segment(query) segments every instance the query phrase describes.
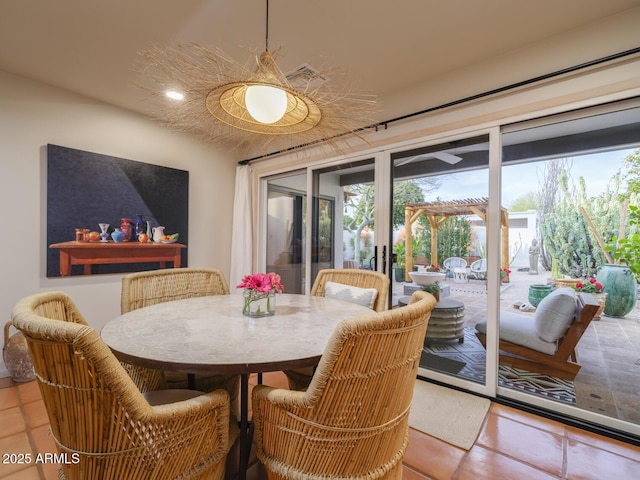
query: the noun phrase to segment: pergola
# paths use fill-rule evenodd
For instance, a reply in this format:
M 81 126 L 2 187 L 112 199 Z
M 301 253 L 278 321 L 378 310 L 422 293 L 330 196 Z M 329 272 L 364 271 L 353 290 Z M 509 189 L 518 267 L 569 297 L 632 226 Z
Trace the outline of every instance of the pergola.
M 411 281 L 407 273 L 413 270 L 412 244 L 412 226 L 423 213 L 428 219 L 431 230 L 431 263 L 438 264 L 437 255 L 437 230 L 450 216 L 477 215 L 486 223 L 488 203 L 487 197 L 469 199 L 408 204 L 405 206 L 405 246 L 406 264 L 405 279 Z M 501 224 L 501 265 L 506 269 L 509 264 L 508 252 L 509 244 L 508 211 L 502 206 L 500 218 Z

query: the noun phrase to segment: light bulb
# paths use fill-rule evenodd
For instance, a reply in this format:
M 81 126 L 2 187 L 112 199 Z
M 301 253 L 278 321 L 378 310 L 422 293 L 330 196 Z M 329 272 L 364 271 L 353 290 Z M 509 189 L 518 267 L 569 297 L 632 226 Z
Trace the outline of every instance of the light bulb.
M 286 112 L 287 106 L 287 95 L 285 91 L 279 88 L 266 85 L 250 85 L 247 89 L 245 95 L 245 104 L 249 113 L 256 121 L 266 124 L 271 124 L 276 122 L 282 118 Z
M 165 95 L 171 99 L 176 100 L 183 100 L 185 95 L 180 92 L 173 90 L 169 90 L 165 92 Z

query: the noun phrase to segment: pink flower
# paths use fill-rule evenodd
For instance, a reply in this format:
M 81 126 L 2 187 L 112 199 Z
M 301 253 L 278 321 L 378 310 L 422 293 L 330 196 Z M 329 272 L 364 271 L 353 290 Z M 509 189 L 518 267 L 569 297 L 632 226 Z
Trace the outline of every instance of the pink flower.
M 284 289 L 282 284 L 280 282 L 280 276 L 272 272 L 267 274 L 263 273 L 256 273 L 244 276 L 240 284 L 238 284 L 236 288 L 245 288 L 253 290 L 260 293 L 267 293 L 273 291 L 278 293 L 282 293 Z
M 277 274 L 273 272 L 269 272 L 267 275 L 269 276 L 273 289 L 275 289 L 276 293 L 282 293 L 284 290 L 283 284 L 282 286 L 281 281 L 280 275 Z

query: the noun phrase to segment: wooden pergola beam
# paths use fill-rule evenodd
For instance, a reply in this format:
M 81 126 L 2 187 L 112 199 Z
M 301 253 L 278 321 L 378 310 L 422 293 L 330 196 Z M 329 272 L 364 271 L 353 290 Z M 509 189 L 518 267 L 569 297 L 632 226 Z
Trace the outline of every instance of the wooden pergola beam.
M 413 258 L 412 245 L 413 231 L 412 226 L 422 214 L 426 215 L 431 229 L 431 257 L 430 262 L 435 265 L 440 265 L 437 256 L 437 230 L 447 219 L 453 216 L 476 215 L 486 224 L 488 198 L 483 197 L 476 199 L 468 199 L 453 201 L 442 201 L 405 205 L 405 263 L 406 267 L 405 274 L 405 280 L 410 281 L 408 273 L 413 270 Z M 502 268 L 507 268 L 509 264 L 509 224 L 507 209 L 501 208 L 501 262 Z

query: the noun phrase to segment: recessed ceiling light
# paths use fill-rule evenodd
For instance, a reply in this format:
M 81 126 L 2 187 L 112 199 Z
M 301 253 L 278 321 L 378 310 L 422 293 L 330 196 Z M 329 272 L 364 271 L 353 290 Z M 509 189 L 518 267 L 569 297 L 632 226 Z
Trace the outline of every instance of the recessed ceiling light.
M 165 94 L 166 96 L 174 100 L 183 100 L 184 98 L 184 94 L 181 93 L 173 90 L 169 90 L 165 92 Z

